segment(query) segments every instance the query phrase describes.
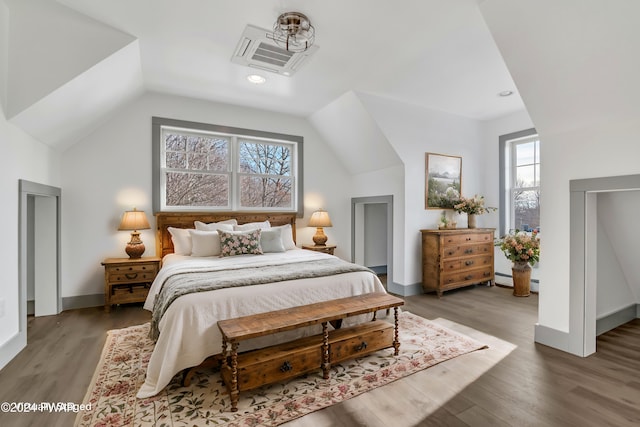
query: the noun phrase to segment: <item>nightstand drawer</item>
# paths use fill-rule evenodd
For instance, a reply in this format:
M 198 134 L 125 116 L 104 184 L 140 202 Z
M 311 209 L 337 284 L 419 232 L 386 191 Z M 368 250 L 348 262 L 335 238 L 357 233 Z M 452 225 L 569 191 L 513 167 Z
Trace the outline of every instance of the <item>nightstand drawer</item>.
M 135 302 L 145 302 L 150 285 L 140 284 L 135 285 L 113 285 L 111 291 L 112 293 L 110 299 L 111 304 L 117 304 Z
M 152 282 L 156 276 L 156 272 L 139 272 L 117 273 L 109 273 L 109 281 L 113 283 L 125 283 Z

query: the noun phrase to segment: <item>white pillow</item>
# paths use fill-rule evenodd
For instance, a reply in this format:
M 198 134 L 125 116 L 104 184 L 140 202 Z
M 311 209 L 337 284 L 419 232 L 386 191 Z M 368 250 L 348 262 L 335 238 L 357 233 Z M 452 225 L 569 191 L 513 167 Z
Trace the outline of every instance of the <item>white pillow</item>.
M 281 229 L 282 240 L 285 250 L 295 249 L 297 248 L 293 237 L 292 227 L 291 224 L 287 224 L 280 226 L 272 227 L 272 229 Z
M 212 256 L 216 256 L 220 255 L 221 248 L 220 243 L 220 234 L 216 231 L 209 231 L 195 230 L 191 229 L 189 232 L 191 236 L 192 245 L 191 256 L 201 257 Z
M 260 245 L 262 249 L 263 253 L 276 252 L 285 252 L 285 249 L 282 238 L 282 229 L 276 228 L 272 228 L 270 229 L 262 230 L 260 236 Z
M 233 226 L 238 224 L 236 219 L 230 219 L 232 220 L 219 221 L 221 222 L 206 223 L 199 221 L 194 221 L 195 230 L 212 231 L 216 231 L 217 229 L 221 229 L 225 231 L 233 231 Z
M 174 253 L 178 255 L 191 255 L 192 245 L 191 236 L 188 229 L 184 229 L 169 227 L 167 229 L 171 235 L 172 240 L 174 248 Z
M 271 227 L 269 220 L 262 222 L 256 222 L 248 223 L 240 225 L 234 225 L 233 228 L 234 231 L 248 231 L 258 229 L 263 230 L 272 228 Z

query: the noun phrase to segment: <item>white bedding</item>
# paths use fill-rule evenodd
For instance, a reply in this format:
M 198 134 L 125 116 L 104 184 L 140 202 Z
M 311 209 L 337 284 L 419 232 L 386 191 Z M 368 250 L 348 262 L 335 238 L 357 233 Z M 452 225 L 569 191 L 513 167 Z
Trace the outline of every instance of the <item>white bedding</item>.
M 202 363 L 206 357 L 222 352 L 222 338 L 217 325 L 218 320 L 226 319 L 371 292 L 386 292 L 376 275 L 366 272 L 357 272 L 317 278 L 294 280 L 251 286 L 227 288 L 181 296 L 170 305 L 159 324 L 160 335 L 150 358 L 145 382 L 137 394 L 138 398 L 150 397 L 161 391 L 179 371 Z M 168 275 L 178 272 L 202 268 L 211 269 L 212 265 L 222 269 L 237 265 L 255 266 L 311 260 L 333 256 L 317 252 L 296 249 L 283 252 L 220 258 L 216 257 L 191 257 L 171 254 L 164 257 L 163 266 L 152 286 L 144 306 L 148 310 L 152 310 L 155 296 Z M 310 328 L 298 329 L 241 343 L 240 351 L 261 347 L 321 332 L 321 325 Z M 362 317 L 345 319 L 344 326 L 363 321 Z

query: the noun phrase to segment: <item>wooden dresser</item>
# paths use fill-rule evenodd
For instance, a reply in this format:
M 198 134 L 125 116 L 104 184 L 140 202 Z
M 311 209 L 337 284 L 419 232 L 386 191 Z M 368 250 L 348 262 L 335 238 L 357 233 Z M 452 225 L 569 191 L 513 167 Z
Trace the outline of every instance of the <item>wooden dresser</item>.
M 486 282 L 490 285 L 494 284 L 494 228 L 477 228 L 470 229 L 434 230 L 430 229 L 420 230 L 422 235 L 422 282 L 425 292 L 435 291 L 440 298 L 445 291 L 474 284 Z

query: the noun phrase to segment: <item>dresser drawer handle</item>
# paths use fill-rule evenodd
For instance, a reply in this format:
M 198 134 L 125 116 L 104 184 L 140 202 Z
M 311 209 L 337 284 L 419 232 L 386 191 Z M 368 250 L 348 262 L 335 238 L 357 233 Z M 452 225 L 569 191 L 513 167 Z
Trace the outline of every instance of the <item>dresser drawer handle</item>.
M 355 351 L 358 352 L 362 351 L 366 349 L 368 345 L 366 341 L 363 341 L 361 344 L 355 347 Z
M 483 276 L 484 275 L 486 277 L 490 276 L 490 273 L 488 272 L 484 272 Z
M 285 361 L 280 368 L 280 371 L 284 373 L 287 372 L 291 371 L 293 368 L 289 361 Z
M 471 241 L 472 240 L 471 237 L 467 237 L 466 240 L 467 241 Z
M 469 260 L 464 263 L 466 264 L 464 265 L 469 266 L 474 264 L 474 261 L 470 260 Z
M 132 280 L 130 279 L 135 279 L 137 277 L 138 273 L 125 273 L 125 276 L 126 278 Z
M 473 278 L 473 275 L 467 275 L 466 277 L 465 275 L 465 280 L 469 280 Z
M 449 250 L 448 255 L 452 255 L 456 252 L 453 251 L 450 251 Z
M 466 254 L 471 254 L 473 253 L 473 249 L 469 248 L 471 249 L 467 249 L 463 252 Z

